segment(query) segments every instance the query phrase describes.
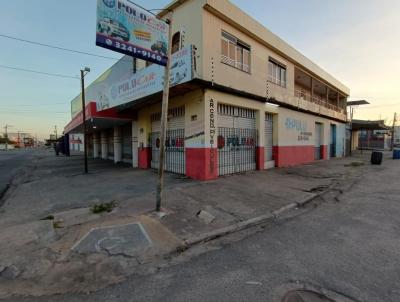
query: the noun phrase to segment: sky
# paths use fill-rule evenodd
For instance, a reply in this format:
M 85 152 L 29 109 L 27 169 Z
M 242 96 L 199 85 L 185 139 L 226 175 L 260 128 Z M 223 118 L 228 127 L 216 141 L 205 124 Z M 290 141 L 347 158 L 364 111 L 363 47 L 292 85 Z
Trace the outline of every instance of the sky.
M 385 119 L 387 123 L 392 123 L 394 111 L 400 113 L 400 0 L 338 0 L 332 1 L 310 0 L 231 0 L 236 5 L 331 74 L 350 88 L 351 92 L 350 100 L 366 99 L 371 105 L 355 108 L 355 118 L 366 119 Z M 27 0 L 0 0 L 0 34 L 114 58 L 110 59 L 99 58 L 42 47 L 0 37 L 0 65 L 41 71 L 74 77 L 78 77 L 81 69 L 87 65 L 92 70 L 85 79 L 88 85 L 122 56 L 117 53 L 95 46 L 96 16 L 96 0 L 73 0 L 65 1 L 43 0 L 39 1 Z M 55 77 L 12 70 L 0 67 L 0 134 L 4 131 L 4 125 L 11 125 L 9 132 L 29 132 L 41 138 L 48 138 L 57 126 L 59 134 L 70 119 L 70 101 L 80 93 L 80 79 Z M 138 0 L 135 2 L 149 9 L 164 7 L 170 0 Z

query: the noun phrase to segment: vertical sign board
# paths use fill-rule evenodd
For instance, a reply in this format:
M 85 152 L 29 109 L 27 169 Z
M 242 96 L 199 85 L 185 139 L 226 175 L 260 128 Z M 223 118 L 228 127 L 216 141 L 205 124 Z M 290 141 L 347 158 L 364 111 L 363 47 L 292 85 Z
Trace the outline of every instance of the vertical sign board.
M 134 57 L 165 66 L 168 59 L 167 55 L 168 47 L 168 36 L 169 28 L 167 23 L 158 19 L 150 13 L 127 0 L 97 0 L 97 22 L 96 45 Z

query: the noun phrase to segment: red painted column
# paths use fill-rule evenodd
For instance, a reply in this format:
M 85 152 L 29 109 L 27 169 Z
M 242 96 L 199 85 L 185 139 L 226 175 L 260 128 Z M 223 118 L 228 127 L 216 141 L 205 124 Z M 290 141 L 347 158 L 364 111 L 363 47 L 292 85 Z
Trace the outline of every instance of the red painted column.
M 218 152 L 216 148 L 185 148 L 185 154 L 186 176 L 198 180 L 210 180 L 218 178 Z
M 138 148 L 138 167 L 141 169 L 146 169 L 150 168 L 151 156 L 151 148 L 149 147 L 140 147 L 142 148 Z
M 263 146 L 259 146 L 257 147 L 256 148 L 256 169 L 259 170 L 263 170 L 264 168 L 264 154 L 264 148 Z

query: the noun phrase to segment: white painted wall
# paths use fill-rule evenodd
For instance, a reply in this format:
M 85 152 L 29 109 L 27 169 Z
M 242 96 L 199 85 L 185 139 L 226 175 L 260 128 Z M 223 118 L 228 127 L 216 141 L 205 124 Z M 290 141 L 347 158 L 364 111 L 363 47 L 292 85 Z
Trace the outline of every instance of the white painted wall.
M 70 151 L 72 151 L 83 152 L 84 146 L 84 139 L 83 134 L 71 134 L 69 135 Z

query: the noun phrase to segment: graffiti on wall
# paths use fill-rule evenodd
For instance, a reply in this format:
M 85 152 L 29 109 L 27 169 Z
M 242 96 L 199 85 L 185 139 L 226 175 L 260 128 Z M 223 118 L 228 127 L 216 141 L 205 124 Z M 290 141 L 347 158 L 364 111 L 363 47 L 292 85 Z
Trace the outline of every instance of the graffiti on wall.
M 209 135 L 210 133 L 210 172 L 213 173 L 214 173 L 215 158 L 215 152 L 213 146 L 215 142 L 214 139 L 216 133 L 215 120 L 215 113 L 214 100 L 212 99 L 210 99 L 209 108 L 209 116 L 210 122 L 209 126 L 210 130 Z
M 255 145 L 255 139 L 252 137 L 247 137 L 231 136 L 226 138 L 222 135 L 221 135 L 219 136 L 218 137 L 218 149 L 222 149 L 226 147 L 231 148 L 236 148 L 236 149 L 248 147 L 254 147 Z
M 308 131 L 307 130 L 307 121 L 300 120 L 288 117 L 285 121 L 285 126 L 287 130 L 296 131 L 298 132 L 298 141 L 309 141 L 312 136 L 312 132 Z

